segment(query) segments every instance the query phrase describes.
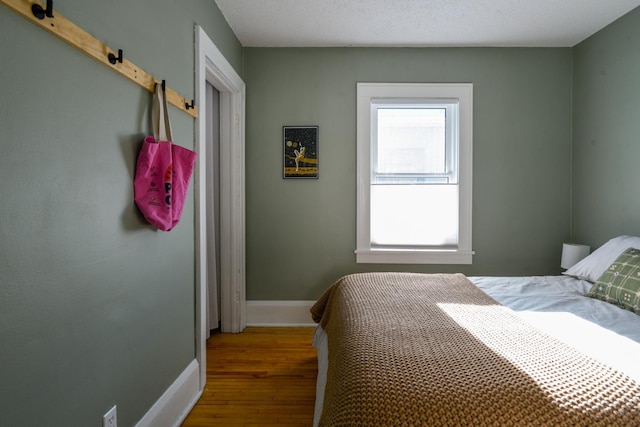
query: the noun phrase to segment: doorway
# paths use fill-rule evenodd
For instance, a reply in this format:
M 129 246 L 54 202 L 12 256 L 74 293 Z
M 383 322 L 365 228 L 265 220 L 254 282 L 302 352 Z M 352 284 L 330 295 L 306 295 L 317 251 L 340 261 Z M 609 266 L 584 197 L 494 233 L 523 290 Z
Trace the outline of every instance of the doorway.
M 220 92 L 207 81 L 206 86 L 206 117 L 202 118 L 206 121 L 206 158 L 199 161 L 205 162 L 206 174 L 206 210 L 207 270 L 207 322 L 208 326 L 207 339 L 211 330 L 220 329 L 221 316 L 220 295 L 220 285 L 221 279 L 220 264 Z

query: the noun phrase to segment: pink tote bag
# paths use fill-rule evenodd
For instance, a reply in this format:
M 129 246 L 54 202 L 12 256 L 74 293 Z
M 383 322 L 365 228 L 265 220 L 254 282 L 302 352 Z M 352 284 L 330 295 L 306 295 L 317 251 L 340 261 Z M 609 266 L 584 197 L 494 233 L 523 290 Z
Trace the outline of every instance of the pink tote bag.
M 161 85 L 156 85 L 156 89 L 152 114 L 152 121 L 154 136 L 146 137 L 138 156 L 134 184 L 134 201 L 149 223 L 164 231 L 169 231 L 177 225 L 181 217 L 188 188 L 197 155 L 198 154 L 183 147 L 172 144 L 172 135 L 164 89 Z

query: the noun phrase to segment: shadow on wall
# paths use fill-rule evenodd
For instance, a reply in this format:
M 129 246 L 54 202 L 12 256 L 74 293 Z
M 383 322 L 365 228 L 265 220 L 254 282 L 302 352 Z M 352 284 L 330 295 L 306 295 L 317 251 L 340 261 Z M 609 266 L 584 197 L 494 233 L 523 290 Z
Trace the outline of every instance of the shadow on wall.
M 129 200 L 121 216 L 121 222 L 124 229 L 130 231 L 145 229 L 154 231 L 158 231 L 156 228 L 147 222 L 142 213 L 137 207 L 134 200 L 134 194 L 133 185 L 138 154 L 142 146 L 145 137 L 151 134 L 152 124 L 150 111 L 153 104 L 153 93 L 142 90 L 137 114 L 140 133 L 129 135 L 119 135 L 118 137 L 124 163 L 129 175 L 131 185 L 127 188 L 127 200 Z

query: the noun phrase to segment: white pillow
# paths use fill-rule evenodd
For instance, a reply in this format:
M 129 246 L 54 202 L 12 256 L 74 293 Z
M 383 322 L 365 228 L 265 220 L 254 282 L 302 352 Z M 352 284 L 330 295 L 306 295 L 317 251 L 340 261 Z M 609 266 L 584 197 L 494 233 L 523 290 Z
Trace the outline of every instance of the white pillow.
M 563 274 L 592 282 L 596 282 L 608 267 L 628 248 L 640 248 L 640 237 L 626 236 L 620 236 L 610 240 L 583 259 L 567 270 Z

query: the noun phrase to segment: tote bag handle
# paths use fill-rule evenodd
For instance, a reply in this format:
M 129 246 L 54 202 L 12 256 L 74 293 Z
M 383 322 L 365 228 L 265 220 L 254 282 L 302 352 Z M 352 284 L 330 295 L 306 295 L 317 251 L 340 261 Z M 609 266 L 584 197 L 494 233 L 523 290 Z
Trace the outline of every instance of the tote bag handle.
M 153 134 L 157 141 L 172 141 L 172 135 L 171 124 L 169 119 L 165 89 L 164 89 L 162 84 L 157 83 L 155 89 L 155 97 L 152 112 L 152 118 Z

